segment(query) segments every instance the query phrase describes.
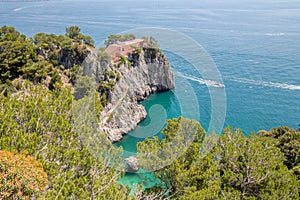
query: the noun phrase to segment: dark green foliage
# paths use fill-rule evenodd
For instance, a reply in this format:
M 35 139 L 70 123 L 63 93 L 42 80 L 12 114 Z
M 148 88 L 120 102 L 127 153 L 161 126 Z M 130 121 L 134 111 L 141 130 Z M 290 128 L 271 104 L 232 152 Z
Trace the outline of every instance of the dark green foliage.
M 213 149 L 209 152 L 207 152 L 195 160 L 190 167 L 190 168 L 186 174 L 186 178 L 183 179 L 186 183 L 181 195 L 180 194 L 179 199 L 189 200 L 208 199 L 222 199 L 220 196 L 220 187 L 221 181 L 220 174 L 218 170 L 219 165 L 216 159 L 217 153 L 217 149 Z
M 276 199 L 295 199 L 299 198 L 297 190 L 299 187 L 294 176 L 290 173 L 284 163 L 284 156 L 276 146 L 276 141 L 270 138 L 256 136 L 252 135 L 247 139 L 239 130 L 231 131 L 231 128 L 225 129 L 225 134 L 220 137 L 219 142 L 221 158 L 220 157 L 219 169 L 222 183 L 221 186 L 223 194 L 226 198 L 238 197 L 244 199 L 260 198 L 265 199 L 275 198 Z
M 115 43 L 120 42 L 129 41 L 134 39 L 137 37 L 133 34 L 127 34 L 123 35 L 117 34 L 113 34 L 109 35 L 107 40 L 105 40 L 104 45 L 105 43 L 106 47 L 112 44 L 117 44 Z
M 60 49 L 58 59 L 58 63 L 59 65 L 63 65 L 66 69 L 68 69 L 74 66 L 75 64 L 79 65 L 83 64 L 82 63 L 90 52 L 90 50 L 85 46 L 75 42 L 71 39 L 66 37 L 60 45 Z
M 20 34 L 11 27 L 5 26 L 1 28 L 2 35 L 1 38 L 6 40 L 2 42 L 0 55 L 1 61 L 0 65 L 1 77 L 1 82 L 7 84 L 9 80 L 12 80 L 20 76 L 31 81 L 36 84 L 43 82 L 48 85 L 51 90 L 60 88 L 62 84 L 59 71 L 54 68 L 58 63 L 59 59 L 59 54 L 62 50 L 62 44 L 64 44 L 63 48 L 75 51 L 76 48 L 70 40 L 64 40 L 64 36 L 57 36 L 53 34 L 49 34 L 40 33 L 35 35 L 33 41 Z M 12 91 L 9 86 L 2 85 L 1 87 L 3 92 Z M 50 82 L 44 81 L 48 76 L 50 78 Z M 36 59 L 39 54 L 40 60 Z M 60 69 L 64 71 L 64 68 Z M 76 51 L 75 55 L 77 55 Z
M 60 89 L 62 85 L 61 77 L 58 71 L 56 70 L 54 70 L 51 75 L 51 79 L 49 85 L 49 89 L 51 90 Z
M 80 29 L 78 26 L 69 26 L 71 27 L 67 27 L 66 30 L 66 35 L 72 39 L 77 38 L 79 35 L 81 30 Z
M 106 97 L 109 97 L 110 93 L 115 87 L 117 83 L 117 82 L 120 78 L 119 72 L 117 75 L 112 71 L 110 70 L 105 70 L 104 73 L 104 79 L 99 82 L 98 91 L 98 92 Z M 105 105 L 107 104 L 102 104 Z
M 271 129 L 271 130 L 267 136 L 268 136 L 275 139 L 277 143 L 277 147 L 280 148 L 281 152 L 283 153 L 285 158 L 284 163 L 296 176 L 299 182 L 300 182 L 300 130 L 295 130 L 289 127 L 283 126 L 280 127 Z M 300 194 L 300 189 L 299 192 Z
M 67 75 L 69 78 L 71 83 L 74 85 L 77 77 L 81 68 L 79 65 L 75 64 L 74 66 L 69 69 L 68 68 Z
M 76 47 L 73 43 L 73 40 L 69 38 L 65 38 L 61 43 L 60 46 L 61 44 L 61 49 L 65 51 L 73 51 L 77 48 Z
M 290 128 L 286 127 L 278 127 L 280 128 L 272 129 L 271 132 L 273 136 L 273 133 L 276 138 L 277 138 L 279 143 L 277 145 L 285 155 L 285 165 L 290 169 L 294 168 L 300 164 L 300 131 L 298 130 L 294 130 Z
M 33 41 L 37 48 L 38 55 L 43 56 L 47 61 L 51 62 L 54 66 L 58 65 L 58 54 L 60 46 L 60 42 L 64 39 L 53 34 L 51 34 L 39 33 L 34 36 L 34 40 Z
M 110 35 L 109 35 L 107 40 L 105 40 L 104 45 L 105 43 L 106 47 L 112 44 L 116 44 L 115 43 L 122 40 L 122 36 L 118 34 L 112 34 Z
M 116 84 L 117 83 L 113 80 L 108 80 L 110 81 L 100 81 L 99 91 L 100 93 L 104 93 L 105 94 L 114 89 L 114 88 Z
M 14 27 L 4 26 L 0 28 L 1 33 L 0 42 L 9 41 L 15 41 L 19 39 L 21 35 L 18 31 L 16 31 Z M 23 36 L 24 38 L 24 35 Z
M 8 80 L 5 80 L 7 81 L 3 84 L 0 84 L 0 93 L 6 96 L 8 93 L 16 92 L 16 88 L 13 86 L 12 81 Z
M 86 36 L 80 33 L 81 29 L 77 26 L 71 26 L 66 28 L 66 36 L 72 39 L 73 39 L 78 42 L 83 42 L 83 43 L 93 47 L 94 46 L 94 42 L 92 38 L 90 36 Z
M 27 79 L 35 83 L 45 83 L 51 90 L 58 89 L 62 86 L 61 75 L 60 76 L 61 71 L 70 70 L 65 72 L 70 78 L 70 82 L 75 83 L 76 75 L 78 69 L 77 65 L 82 63 L 90 51 L 86 46 L 81 43 L 84 38 L 89 38 L 89 36 L 85 36 L 80 33 L 80 29 L 75 27 L 69 27 L 68 34 L 72 37 L 63 36 L 59 36 L 52 34 L 39 33 L 34 36 L 33 40 L 21 34 L 12 27 L 4 26 L 0 28 L 0 88 L 3 94 L 7 94 L 7 92 L 13 92 L 15 89 L 11 83 L 15 79 L 21 77 Z M 51 81 L 44 81 L 48 78 Z M 75 32 L 79 30 L 79 34 Z M 91 40 L 90 43 L 94 43 Z M 74 67 L 74 69 L 69 69 Z
M 50 63 L 46 61 L 39 61 L 35 63 L 34 63 L 31 65 L 24 67 L 20 70 L 23 74 L 23 76 L 25 79 L 29 79 L 31 81 L 35 83 L 39 83 L 54 71 L 53 65 Z
M 32 43 L 30 39 L 28 39 L 23 35 L 18 32 L 12 27 L 4 26 L 0 28 L 0 83 L 4 83 L 8 80 L 12 80 L 22 74 L 20 71 L 22 67 L 27 66 L 38 60 L 35 51 L 35 47 Z
M 289 132 L 293 132 L 294 130 L 291 128 L 286 126 L 282 126 L 280 127 L 271 129 L 270 133 L 271 133 L 270 135 L 274 138 L 278 138 Z

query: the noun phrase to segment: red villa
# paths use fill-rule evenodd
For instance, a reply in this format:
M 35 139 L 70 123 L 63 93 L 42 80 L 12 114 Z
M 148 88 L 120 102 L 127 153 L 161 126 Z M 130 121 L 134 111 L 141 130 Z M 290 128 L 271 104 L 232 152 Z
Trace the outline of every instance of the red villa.
M 111 61 L 114 63 L 118 61 L 120 55 L 127 56 L 128 56 L 128 54 L 133 52 L 135 50 L 134 47 L 141 47 L 145 46 L 145 40 L 143 39 L 136 39 L 132 40 L 123 42 L 119 42 L 116 44 L 112 44 L 108 46 L 105 50 L 111 57 Z

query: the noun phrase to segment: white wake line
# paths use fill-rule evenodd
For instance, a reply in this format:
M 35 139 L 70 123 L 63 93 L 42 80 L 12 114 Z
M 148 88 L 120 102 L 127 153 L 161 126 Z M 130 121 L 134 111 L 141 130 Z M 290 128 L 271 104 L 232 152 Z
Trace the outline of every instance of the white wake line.
M 237 82 L 250 84 L 263 86 L 268 87 L 278 88 L 283 89 L 296 90 L 300 90 L 300 85 L 296 85 L 283 83 L 269 82 L 259 80 L 255 80 L 243 78 L 229 78 L 229 80 Z
M 20 11 L 28 7 L 19 7 L 21 8 L 17 8 L 13 10 L 15 12 Z
M 278 88 L 283 89 L 296 90 L 300 90 L 300 85 L 296 85 L 283 83 L 274 82 L 270 82 L 258 80 L 254 80 L 245 78 L 233 78 L 231 77 L 226 80 L 236 81 L 234 82 L 244 83 L 248 84 L 261 86 L 268 87 Z M 178 72 L 175 72 L 175 74 L 181 77 L 185 78 L 189 80 L 195 81 L 201 84 L 206 85 L 209 87 L 217 87 L 221 88 L 225 87 L 223 84 L 215 81 L 202 79 L 191 75 Z
M 281 32 L 279 33 L 267 33 L 264 35 L 271 36 L 283 36 L 286 34 Z
M 13 10 L 15 12 L 21 11 L 21 10 L 34 7 L 41 7 L 38 5 L 32 5 L 34 6 L 30 6 L 20 7 Z
M 206 86 L 211 87 L 224 88 L 225 86 L 221 83 L 215 81 L 209 80 L 207 80 L 200 78 L 187 74 L 185 74 L 180 72 L 176 72 L 174 73 L 181 77 L 186 79 L 194 81 L 204 85 L 208 85 Z

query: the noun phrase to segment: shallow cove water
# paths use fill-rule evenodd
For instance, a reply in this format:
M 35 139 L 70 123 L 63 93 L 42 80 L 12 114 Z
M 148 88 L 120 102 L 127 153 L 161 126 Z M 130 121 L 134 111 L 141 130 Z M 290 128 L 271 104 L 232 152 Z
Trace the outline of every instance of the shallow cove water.
M 138 127 L 149 127 L 149 135 L 150 137 L 154 135 L 159 136 L 157 137 L 162 138 L 161 129 L 157 132 L 152 132 L 150 124 L 154 125 L 157 124 L 161 125 L 160 123 L 162 119 L 166 115 L 168 119 L 174 118 L 180 116 L 180 112 L 178 102 L 175 95 L 173 91 L 169 91 L 161 93 L 153 94 L 147 99 L 141 102 L 140 102 L 145 108 L 148 113 L 146 119 L 139 123 Z M 132 189 L 139 184 L 142 184 L 144 188 L 149 188 L 156 185 L 160 185 L 160 181 L 155 177 L 153 173 L 148 173 L 141 169 L 136 173 L 126 173 L 124 177 L 118 181 L 122 184 L 128 185 Z M 123 158 L 130 157 L 128 156 L 136 155 L 136 144 L 144 140 L 146 138 L 137 137 L 139 129 L 135 129 L 127 135 L 119 142 L 115 144 L 118 147 L 122 146 L 123 150 Z M 152 106 L 156 106 L 159 105 L 165 108 L 166 114 L 163 109 L 161 112 L 151 116 L 149 112 Z M 165 123 L 162 124 L 165 125 Z
M 147 116 L 146 119 L 139 123 L 136 129 L 130 132 L 119 142 L 115 143 L 115 147 L 123 147 L 123 158 L 125 158 L 136 155 L 136 144 L 148 137 L 157 136 L 161 139 L 163 136 L 161 131 L 166 124 L 166 120 L 169 119 L 176 118 L 182 115 L 181 110 L 181 106 L 178 97 L 184 86 L 185 85 L 175 84 L 175 89 L 165 92 L 152 94 L 145 100 L 138 103 L 144 106 L 147 112 Z M 149 188 L 155 186 L 162 186 L 160 180 L 155 177 L 154 173 L 144 171 L 142 168 L 136 173 L 126 173 L 124 177 L 119 180 L 120 184 L 127 185 L 133 190 L 139 183 L 145 188 Z M 186 80 L 195 91 L 201 92 L 201 97 L 198 97 L 199 110 L 191 110 L 191 116 L 197 116 L 196 113 L 203 113 L 202 117 L 196 120 L 201 121 L 202 126 L 207 129 L 209 123 L 210 97 L 206 85 L 200 84 L 196 81 Z M 190 72 L 189 69 L 193 69 L 191 65 L 182 58 L 169 52 L 164 52 L 168 57 L 174 72 L 183 72 L 187 73 Z M 180 77 L 175 73 L 175 80 Z
M 147 112 L 147 116 L 146 119 L 139 123 L 138 127 L 147 127 L 148 131 L 148 135 L 144 135 L 144 133 L 139 134 L 139 129 L 137 128 L 129 133 L 119 142 L 114 145 L 118 146 L 122 146 L 123 150 L 123 157 L 128 157 L 136 153 L 136 143 L 144 141 L 145 137 L 146 136 L 150 137 L 156 135 L 160 138 L 162 137 L 161 132 L 160 134 L 161 128 L 157 131 L 150 129 L 152 128 L 157 128 L 152 126 L 160 125 L 161 120 L 164 120 L 163 127 L 165 124 L 165 120 L 166 120 L 164 111 L 166 111 L 166 115 L 167 119 L 175 118 L 181 115 L 178 103 L 174 90 L 150 95 L 146 100 L 140 102 L 145 108 Z M 159 110 L 162 112 L 158 112 L 152 115 L 149 112 L 152 106 L 159 106 L 163 106 L 164 110 Z M 156 111 L 151 111 L 154 112 Z

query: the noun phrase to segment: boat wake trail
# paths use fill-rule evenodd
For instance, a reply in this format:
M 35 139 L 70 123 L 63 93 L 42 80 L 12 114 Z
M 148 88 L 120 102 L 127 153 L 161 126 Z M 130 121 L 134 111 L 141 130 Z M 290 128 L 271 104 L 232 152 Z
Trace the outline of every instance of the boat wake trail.
M 283 89 L 296 90 L 300 90 L 300 85 L 287 84 L 285 83 L 270 82 L 258 80 L 254 80 L 245 78 L 229 78 L 229 80 L 241 83 L 245 83 L 248 84 L 261 86 L 268 87 L 278 88 Z
M 32 5 L 34 6 L 29 6 L 21 7 L 13 9 L 13 12 L 16 12 L 21 11 L 28 8 L 39 7 L 41 7 L 41 5 Z
M 294 90 L 300 90 L 300 85 L 289 84 L 285 83 L 271 82 L 266 81 L 249 79 L 245 78 L 240 78 L 230 77 L 226 78 L 225 76 L 225 79 L 236 82 L 241 83 L 245 83 L 245 84 L 261 86 L 266 87 L 270 87 L 283 89 Z M 210 87 L 224 88 L 225 87 L 224 84 L 220 83 L 215 81 L 202 79 L 195 76 L 183 73 L 176 71 L 175 74 L 183 78 L 194 81 L 207 86 Z
M 187 74 L 186 74 L 179 72 L 175 72 L 175 74 L 183 78 L 194 81 L 207 86 L 207 87 L 211 87 L 224 88 L 225 86 L 221 83 L 215 81 L 209 80 L 207 80 L 200 78 Z
M 17 8 L 12 11 L 17 12 L 22 10 L 28 7 L 19 7 L 21 8 Z

